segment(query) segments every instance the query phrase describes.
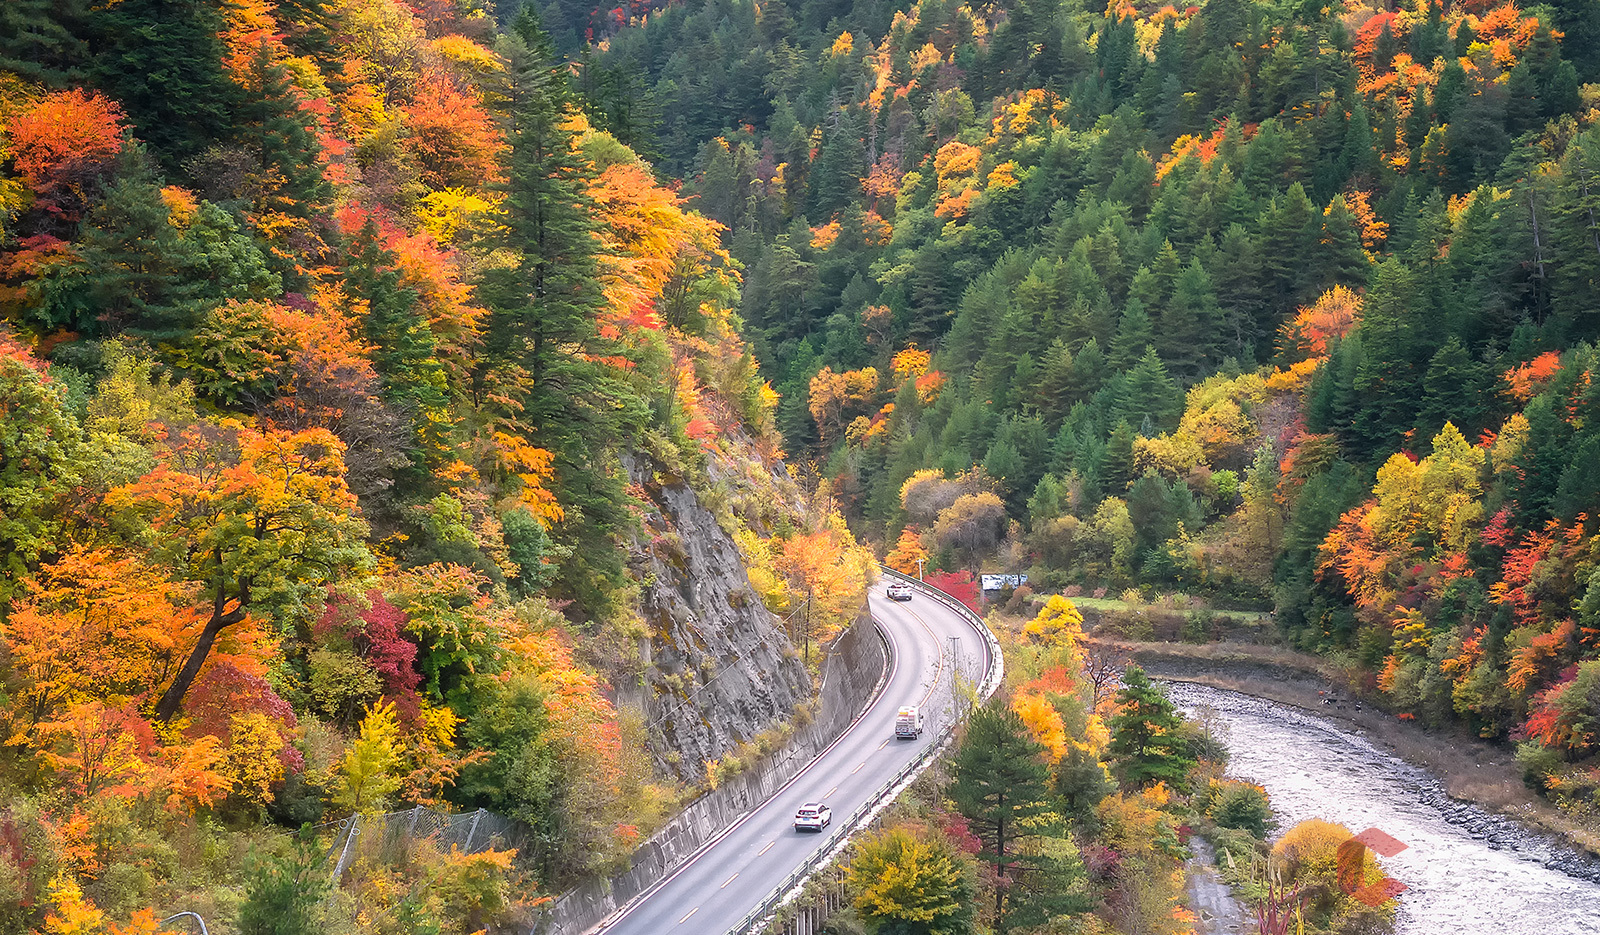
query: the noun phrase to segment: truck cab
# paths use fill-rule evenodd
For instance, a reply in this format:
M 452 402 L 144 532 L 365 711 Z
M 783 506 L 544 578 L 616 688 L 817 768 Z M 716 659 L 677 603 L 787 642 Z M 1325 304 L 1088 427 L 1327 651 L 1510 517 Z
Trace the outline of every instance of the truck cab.
M 923 714 L 918 706 L 902 706 L 897 713 L 895 724 L 895 735 L 897 739 L 915 739 L 921 736 L 923 728 Z

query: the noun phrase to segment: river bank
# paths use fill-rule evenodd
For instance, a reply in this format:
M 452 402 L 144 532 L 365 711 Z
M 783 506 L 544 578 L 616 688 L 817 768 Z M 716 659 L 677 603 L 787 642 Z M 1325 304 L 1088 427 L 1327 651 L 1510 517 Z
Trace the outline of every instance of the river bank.
M 1276 647 L 1245 643 L 1196 644 L 1093 639 L 1089 641 L 1125 654 L 1155 677 L 1198 684 L 1233 691 L 1300 709 L 1357 732 L 1384 751 L 1432 775 L 1450 799 L 1470 804 L 1556 838 L 1577 850 L 1600 856 L 1600 829 L 1578 822 L 1524 785 L 1521 768 L 1509 747 L 1482 740 L 1462 730 L 1430 730 L 1368 705 L 1358 706 L 1345 674 L 1321 658 Z
M 1352 830 L 1375 829 L 1397 842 L 1380 860 L 1383 873 L 1404 887 L 1396 907 L 1395 935 L 1435 935 L 1442 932 L 1506 935 L 1593 935 L 1600 930 L 1600 861 L 1576 852 L 1552 836 L 1529 830 L 1525 825 L 1449 798 L 1431 774 L 1384 750 L 1363 732 L 1301 708 L 1190 681 L 1168 682 L 1168 694 L 1186 716 L 1203 720 L 1229 753 L 1229 775 L 1259 784 L 1268 793 L 1278 833 L 1314 818 Z

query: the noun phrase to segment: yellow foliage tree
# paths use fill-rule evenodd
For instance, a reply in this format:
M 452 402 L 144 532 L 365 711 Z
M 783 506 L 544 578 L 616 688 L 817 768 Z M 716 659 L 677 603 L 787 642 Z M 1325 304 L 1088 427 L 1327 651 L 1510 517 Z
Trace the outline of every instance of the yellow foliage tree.
M 907 378 L 914 378 L 923 376 L 928 370 L 931 363 L 931 353 L 917 348 L 914 344 L 894 355 L 892 362 L 892 370 L 895 376 L 897 384 L 903 383 Z
M 928 550 L 923 546 L 920 532 L 914 526 L 908 526 L 902 530 L 895 546 L 885 558 L 885 564 L 899 572 L 909 575 L 919 574 L 929 555 Z
M 870 367 L 854 371 L 836 372 L 830 367 L 825 367 L 811 379 L 809 386 L 808 407 L 823 438 L 831 440 L 839 435 L 846 416 L 869 408 L 878 385 L 879 375 L 875 368 Z
M 1135 473 L 1141 475 L 1147 470 L 1155 470 L 1170 477 L 1182 477 L 1193 467 L 1205 463 L 1206 459 L 1201 447 L 1190 434 L 1181 430 L 1171 435 L 1165 433 L 1153 438 L 1139 437 L 1134 440 L 1134 457 Z
M 397 714 L 393 702 L 383 702 L 369 708 L 362 722 L 358 739 L 351 744 L 341 764 L 342 783 L 334 798 L 335 804 L 352 812 L 379 812 L 388 804 L 389 797 L 401 787 L 402 780 L 398 773 L 402 752 Z
M 1269 392 L 1267 381 L 1260 373 L 1252 372 L 1232 377 L 1222 374 L 1216 374 L 1190 389 L 1186 395 L 1185 411 L 1180 421 L 1178 433 L 1194 440 L 1199 446 L 1206 461 L 1215 462 L 1253 448 L 1258 434 L 1257 424 L 1251 413 L 1267 400 Z
M 857 893 L 855 908 L 863 918 L 884 926 L 898 925 L 915 931 L 944 932 L 957 930 L 957 921 L 969 916 L 973 886 L 959 856 L 949 845 L 912 829 L 894 828 L 864 838 L 847 870 L 851 890 Z
M 245 712 L 231 716 L 229 742 L 221 767 L 223 773 L 230 781 L 235 794 L 247 801 L 265 806 L 274 799 L 273 789 L 284 779 L 285 770 L 281 755 L 284 742 L 279 723 L 261 712 Z
M 1019 693 L 1013 697 L 1012 706 L 1034 739 L 1044 747 L 1046 758 L 1052 765 L 1059 762 L 1066 753 L 1068 748 L 1066 727 L 1060 713 L 1045 695 L 1038 693 Z
M 1024 626 L 1024 633 L 1037 640 L 1054 643 L 1063 641 L 1075 646 L 1083 637 L 1082 625 L 1084 619 L 1082 613 L 1071 600 L 1061 595 L 1052 595 L 1036 617 Z
M 514 477 L 520 485 L 517 495 L 517 500 L 547 528 L 564 519 L 564 511 L 548 487 L 554 476 L 553 454 L 545 449 L 532 446 L 522 437 L 498 431 L 493 437 L 493 459 L 498 470 L 508 477 Z
M 772 540 L 765 539 L 749 529 L 740 529 L 735 534 L 735 541 L 741 551 L 751 585 L 757 593 L 768 610 L 776 614 L 783 614 L 789 610 L 791 599 L 787 582 L 776 564 Z

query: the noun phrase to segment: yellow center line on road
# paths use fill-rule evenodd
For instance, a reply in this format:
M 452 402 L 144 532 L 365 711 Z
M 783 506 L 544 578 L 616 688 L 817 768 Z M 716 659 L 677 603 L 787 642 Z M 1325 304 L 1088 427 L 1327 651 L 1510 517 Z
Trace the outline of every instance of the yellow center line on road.
M 722 884 L 719 888 L 720 889 L 724 888 L 731 883 L 739 876 L 739 872 L 735 872 L 730 878 Z
M 866 761 L 864 761 L 851 771 L 851 775 L 853 775 L 866 765 Z
M 677 924 L 680 925 L 686 921 L 698 911 L 698 905 L 692 909 L 684 916 L 679 920 Z
M 935 665 L 929 687 L 920 704 L 926 705 L 937 689 L 939 677 L 943 670 L 945 662 L 942 650 Z M 929 635 L 934 641 L 936 645 L 941 645 L 937 635 L 922 616 L 909 608 L 905 608 L 909 616 L 913 618 Z
M 824 794 L 824 798 L 829 798 L 837 791 L 838 787 L 836 786 Z
M 763 855 L 775 845 L 776 839 L 768 842 L 756 855 L 758 857 Z
M 892 738 L 885 738 L 880 744 L 877 749 L 881 750 L 887 745 Z

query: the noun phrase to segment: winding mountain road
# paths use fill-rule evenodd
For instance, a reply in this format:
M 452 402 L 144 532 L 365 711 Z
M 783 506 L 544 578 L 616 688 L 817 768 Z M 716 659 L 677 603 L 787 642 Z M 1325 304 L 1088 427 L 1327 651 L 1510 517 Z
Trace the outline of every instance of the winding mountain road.
M 856 723 L 787 785 L 601 929 L 607 935 L 720 935 L 734 929 L 798 868 L 849 831 L 840 824 L 947 732 L 953 719 L 952 659 L 966 685 L 981 684 L 991 667 L 990 642 L 962 614 L 920 588 L 910 602 L 890 601 L 884 591 L 892 579 L 886 575 L 873 589 L 869 599 L 872 616 L 890 645 L 890 674 L 883 691 Z M 831 805 L 835 824 L 819 834 L 795 832 L 792 821 L 799 805 L 817 800 Z M 925 731 L 917 741 L 895 739 L 893 727 L 898 707 L 908 704 L 924 707 Z

